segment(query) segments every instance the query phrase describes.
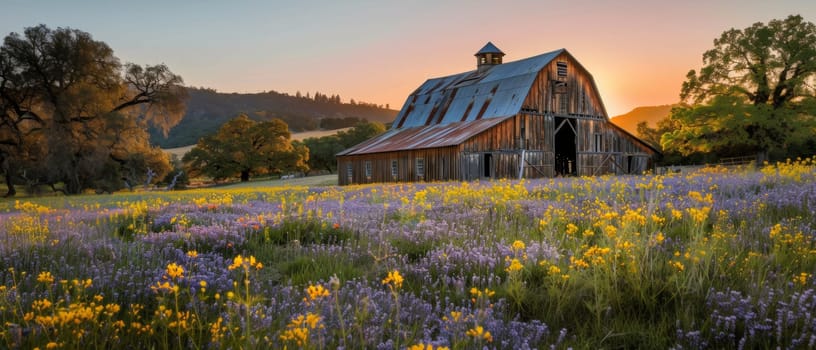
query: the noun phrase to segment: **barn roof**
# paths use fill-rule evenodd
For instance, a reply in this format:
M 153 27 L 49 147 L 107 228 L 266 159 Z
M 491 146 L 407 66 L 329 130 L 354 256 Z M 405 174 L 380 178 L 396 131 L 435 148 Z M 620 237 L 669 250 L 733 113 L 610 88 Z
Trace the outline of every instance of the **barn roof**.
M 490 118 L 499 118 L 513 115 L 518 113 L 539 72 L 556 57 L 566 50 L 562 49 L 520 60 L 492 66 L 482 71 L 475 70 L 453 75 L 428 80 L 409 96 L 391 128 L 397 129 L 431 125 L 439 125 Z
M 458 122 L 446 124 L 439 124 L 398 129 L 392 129 L 380 135 L 337 154 L 338 156 L 387 152 L 453 146 L 457 145 L 509 118 L 510 116 L 502 118 L 493 118 L 483 119 L 471 122 Z
M 385 133 L 339 153 L 338 156 L 458 145 L 473 136 L 518 113 L 539 72 L 565 49 L 554 51 L 520 60 L 492 66 L 482 71 L 475 70 L 443 77 L 429 79 L 410 95 L 394 122 L 391 129 Z M 489 42 L 481 51 L 494 49 L 501 52 Z

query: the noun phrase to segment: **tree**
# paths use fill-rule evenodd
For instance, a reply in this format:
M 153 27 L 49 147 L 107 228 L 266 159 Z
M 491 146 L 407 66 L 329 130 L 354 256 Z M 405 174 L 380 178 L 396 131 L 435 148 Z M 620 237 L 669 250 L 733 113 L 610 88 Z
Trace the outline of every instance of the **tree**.
M 330 135 L 317 138 L 308 138 L 303 141 L 309 152 L 309 166 L 313 169 L 324 169 L 331 173 L 335 171 L 337 166 L 336 154 L 346 149 L 369 139 L 386 131 L 385 126 L 381 123 L 377 122 L 359 121 L 355 126 L 345 131 L 341 131 L 334 135 Z
M 239 177 L 242 182 L 248 181 L 251 176 L 272 173 L 278 174 L 289 171 L 304 171 L 309 170 L 305 163 L 308 159 L 308 149 L 297 144 L 293 145 L 288 127 L 283 121 L 276 119 L 264 122 L 257 122 L 250 119 L 246 114 L 241 114 L 224 124 L 215 134 L 201 138 L 194 148 L 184 156 L 183 160 L 191 176 L 206 175 L 218 181 L 232 177 Z
M 362 142 L 382 133 L 386 130 L 384 124 L 377 122 L 362 121 L 357 123 L 354 127 L 345 131 L 341 131 L 337 133 L 337 137 L 339 138 L 340 142 L 344 149 L 351 147 Z
M 703 54 L 704 65 L 699 72 L 690 71 L 682 87 L 681 98 L 686 105 L 672 110 L 671 118 L 679 127 L 675 131 L 665 134 L 661 141 L 664 148 L 677 150 L 682 153 L 709 152 L 724 156 L 754 153 L 765 159 L 769 154 L 788 154 L 799 151 L 814 131 L 816 110 L 816 26 L 795 14 L 783 20 L 771 20 L 768 24 L 758 23 L 744 29 L 729 29 L 714 41 L 714 48 Z
M 303 141 L 305 145 L 309 150 L 309 160 L 308 165 L 312 170 L 323 169 L 332 174 L 336 169 L 336 154 L 344 150 L 345 148 L 341 143 L 340 138 L 335 135 L 330 135 L 317 138 L 308 138 Z
M 106 43 L 94 40 L 87 32 L 68 28 L 50 29 L 44 25 L 24 29 L 24 35 L 12 33 L 5 37 L 0 53 L 0 161 L 10 196 L 15 193 L 13 184 L 18 181 L 51 185 L 63 184 L 62 192 L 75 193 L 97 186 L 100 182 L 121 183 L 121 174 L 137 154 L 164 163 L 149 145 L 146 128 L 151 124 L 166 131 L 179 122 L 184 113 L 186 94 L 181 77 L 174 74 L 163 64 L 154 66 L 122 65 Z

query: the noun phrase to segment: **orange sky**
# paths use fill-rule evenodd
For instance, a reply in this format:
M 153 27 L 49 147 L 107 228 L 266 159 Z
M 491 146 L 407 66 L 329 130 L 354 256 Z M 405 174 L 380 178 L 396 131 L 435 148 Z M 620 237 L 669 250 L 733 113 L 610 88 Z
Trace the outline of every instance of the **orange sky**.
M 668 1 L 651 0 L 603 1 L 576 0 L 502 1 L 463 0 L 453 1 L 300 1 L 293 5 L 268 1 L 200 1 L 189 3 L 149 0 L 126 6 L 116 1 L 86 1 L 80 2 L 7 0 L 0 15 L 0 32 L 5 34 L 42 23 L 52 27 L 78 28 L 109 44 L 121 61 L 148 64 L 165 63 L 189 85 L 214 88 L 222 92 L 252 92 L 267 91 L 338 94 L 346 101 L 351 98 L 400 108 L 408 95 L 426 79 L 475 69 L 474 53 L 489 40 L 505 52 L 507 62 L 565 47 L 593 74 L 610 116 L 622 114 L 638 106 L 677 103 L 680 86 L 688 70 L 700 68 L 703 52 L 712 47 L 713 39 L 729 28 L 744 28 L 755 22 L 799 14 L 816 23 L 816 0 Z

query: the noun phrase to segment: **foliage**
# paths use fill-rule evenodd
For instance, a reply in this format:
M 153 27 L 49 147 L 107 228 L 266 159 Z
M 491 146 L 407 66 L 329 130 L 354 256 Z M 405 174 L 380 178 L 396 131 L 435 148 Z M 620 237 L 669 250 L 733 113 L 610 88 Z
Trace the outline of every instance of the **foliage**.
M 222 126 L 216 134 L 202 138 L 197 144 L 183 159 L 187 166 L 187 171 L 193 176 L 203 174 L 216 180 L 220 180 L 232 177 L 239 177 L 242 182 L 248 181 L 251 175 L 259 175 L 271 173 L 279 174 L 294 171 L 304 171 L 308 168 L 305 163 L 308 158 L 308 149 L 299 144 L 294 144 L 290 141 L 291 136 L 285 123 L 276 119 L 266 122 L 257 122 L 242 114 L 234 118 Z
M 310 168 L 316 170 L 325 170 L 333 174 L 337 169 L 337 165 L 336 154 L 348 148 L 371 138 L 385 132 L 385 127 L 382 123 L 361 121 L 350 129 L 338 132 L 336 135 L 332 135 L 316 138 L 308 138 L 304 140 L 304 144 L 309 148 L 310 155 L 309 164 Z
M 641 139 L 657 149 L 661 152 L 661 156 L 658 162 L 665 165 L 682 164 L 699 164 L 715 162 L 719 160 L 711 154 L 695 152 L 684 154 L 673 148 L 668 149 L 664 149 L 661 143 L 662 136 L 670 133 L 680 128 L 679 123 L 675 120 L 667 117 L 658 121 L 656 128 L 651 128 L 645 121 L 637 124 L 637 134 Z
M 14 195 L 14 183 L 22 183 L 29 187 L 62 185 L 62 192 L 73 194 L 89 189 L 108 191 L 122 188 L 124 181 L 141 182 L 148 167 L 161 176 L 169 169 L 168 159 L 161 151 L 150 146 L 146 129 L 149 124 L 166 131 L 178 122 L 184 113 L 185 91 L 180 86 L 183 80 L 163 65 L 143 66 L 128 63 L 123 65 L 104 42 L 94 40 L 88 33 L 68 28 L 51 29 L 42 25 L 25 29 L 24 34 L 12 33 L 6 37 L 0 51 L 0 169 L 5 176 L 9 195 Z
M 382 133 L 386 130 L 384 124 L 377 122 L 360 122 L 350 129 L 338 132 L 337 136 L 344 148 L 349 148 Z
M 816 335 L 814 308 L 816 304 L 816 233 L 813 198 L 816 194 L 816 161 L 808 157 L 765 166 L 760 171 L 714 167 L 683 174 L 456 183 L 402 184 L 338 187 L 303 187 L 125 193 L 108 196 L 42 197 L 24 201 L 0 201 L 0 230 L 8 233 L 0 242 L 0 348 L 407 348 L 411 349 L 556 348 L 807 348 Z
M 324 170 L 330 173 L 336 172 L 337 168 L 336 154 L 344 150 L 345 148 L 342 144 L 340 138 L 336 135 L 329 135 L 327 136 L 306 138 L 303 142 L 304 144 L 309 150 L 310 155 L 308 164 L 311 170 Z
M 772 20 L 766 24 L 760 22 L 744 29 L 729 29 L 713 42 L 715 47 L 703 54 L 704 65 L 700 72 L 690 71 L 682 88 L 681 97 L 688 105 L 673 109 L 671 117 L 678 125 L 678 129 L 663 136 L 661 142 L 665 149 L 673 149 L 687 155 L 696 152 L 711 152 L 723 156 L 741 155 L 747 152 L 763 155 L 781 156 L 808 153 L 810 136 L 816 129 L 816 91 L 813 84 L 816 79 L 816 26 L 796 14 L 781 20 Z

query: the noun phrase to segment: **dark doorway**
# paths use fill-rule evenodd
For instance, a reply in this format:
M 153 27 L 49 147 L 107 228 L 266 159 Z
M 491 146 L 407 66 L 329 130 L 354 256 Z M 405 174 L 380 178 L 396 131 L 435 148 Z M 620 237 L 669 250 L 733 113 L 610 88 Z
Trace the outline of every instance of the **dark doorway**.
M 632 156 L 627 156 L 627 174 L 632 174 L 635 167 L 633 163 L 634 159 L 634 157 Z
M 555 168 L 556 176 L 568 176 L 577 174 L 576 153 L 576 140 L 575 123 L 574 119 L 555 117 L 555 133 L 554 137 L 555 143 Z
M 484 169 L 484 177 L 489 178 L 491 177 L 491 173 L 492 155 L 491 153 L 485 153 L 484 156 L 484 161 L 483 165 Z

